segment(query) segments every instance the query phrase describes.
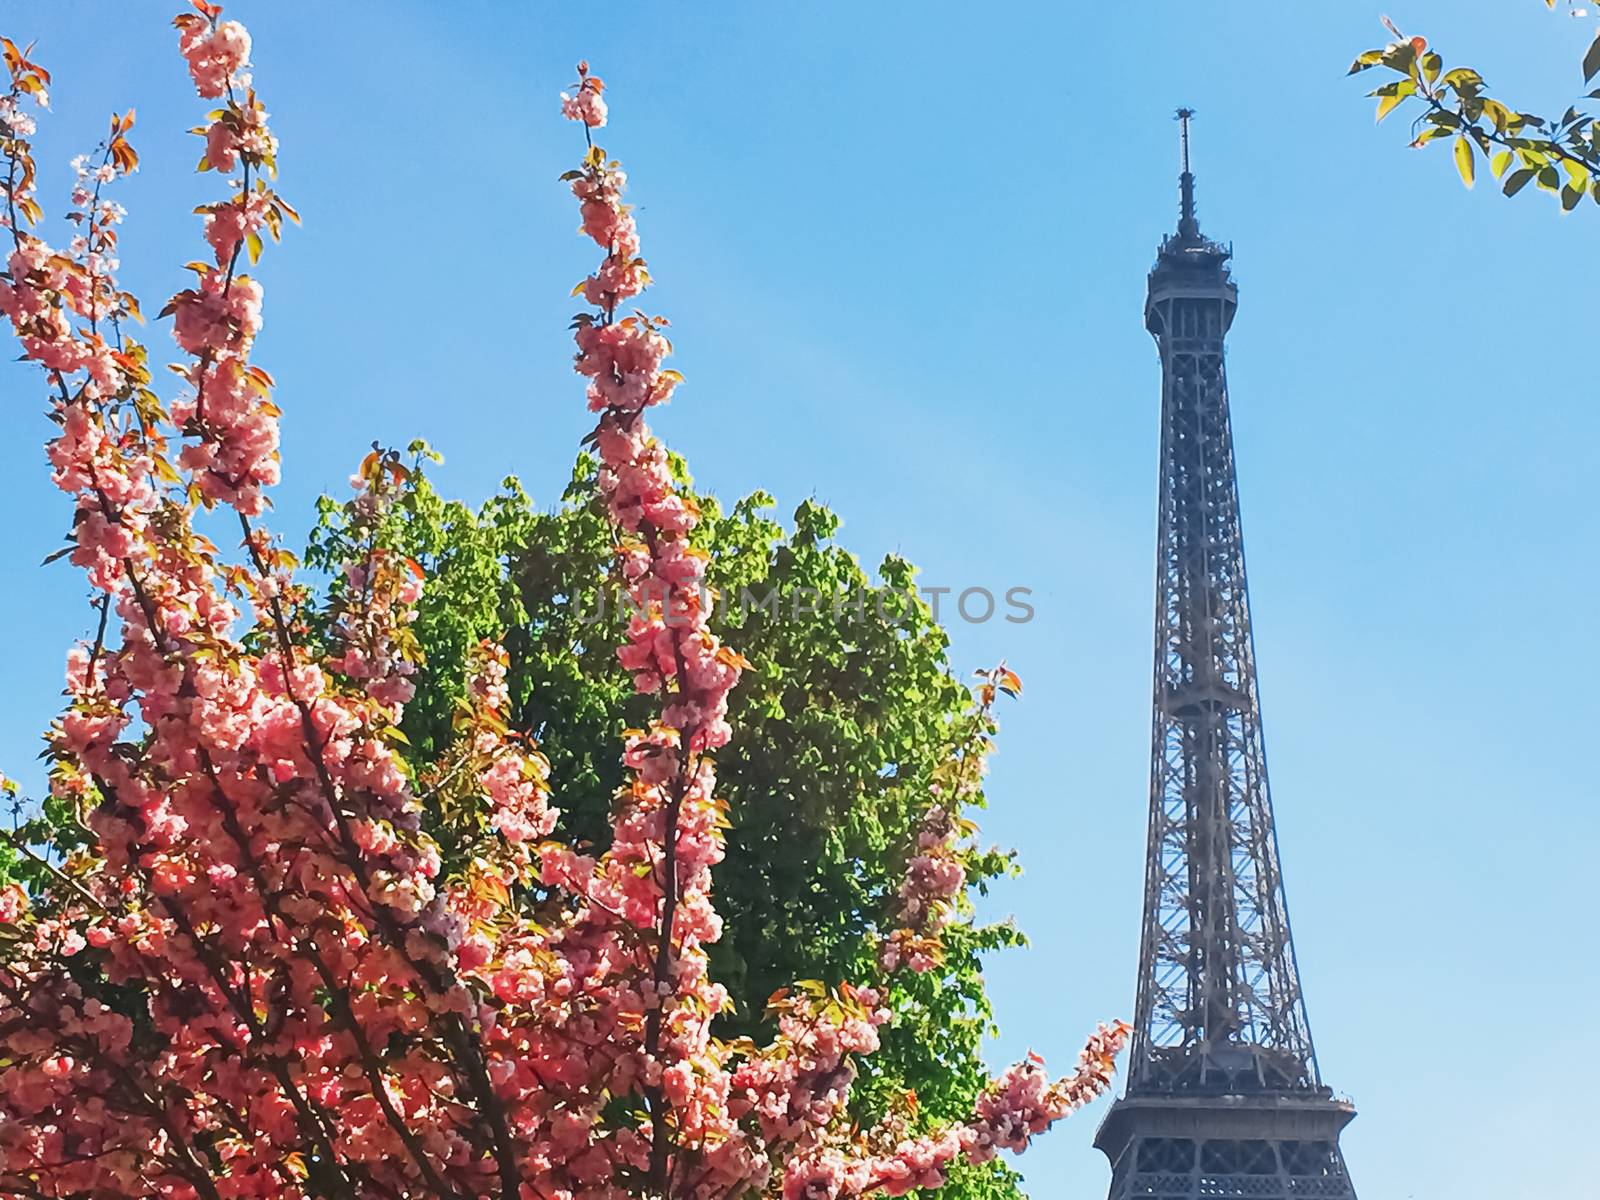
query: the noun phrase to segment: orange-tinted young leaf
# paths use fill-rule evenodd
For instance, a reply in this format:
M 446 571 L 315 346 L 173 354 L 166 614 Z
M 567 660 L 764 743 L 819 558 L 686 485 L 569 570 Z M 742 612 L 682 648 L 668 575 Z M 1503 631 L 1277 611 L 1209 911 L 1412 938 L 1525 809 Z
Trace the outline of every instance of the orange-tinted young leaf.
M 742 671 L 750 669 L 751 663 L 743 655 L 727 646 L 721 646 L 718 651 L 716 657 L 719 662 L 725 665 L 734 667 Z

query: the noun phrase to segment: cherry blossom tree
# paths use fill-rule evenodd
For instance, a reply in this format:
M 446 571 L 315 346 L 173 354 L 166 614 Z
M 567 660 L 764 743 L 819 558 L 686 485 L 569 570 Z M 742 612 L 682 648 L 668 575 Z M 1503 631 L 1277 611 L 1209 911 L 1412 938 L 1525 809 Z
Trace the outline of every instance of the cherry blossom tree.
M 643 416 L 675 390 L 664 319 L 620 313 L 649 283 L 621 169 L 592 139 L 608 118 L 601 82 L 585 68 L 561 107 L 583 129 L 587 152 L 569 180 L 602 262 L 581 288 L 592 309 L 574 323 L 617 562 L 636 612 L 617 655 L 658 716 L 625 736 L 610 848 L 592 856 L 557 838 L 558 816 L 538 747 L 507 729 L 504 651 L 480 646 L 448 749 L 420 772 L 400 753 L 399 723 L 419 654 L 409 626 L 424 572 L 370 535 L 344 568 L 329 647 L 304 637 L 310 592 L 261 519 L 279 472 L 273 377 L 251 359 L 264 297 L 248 270 L 296 213 L 273 187 L 278 146 L 249 76 L 250 35 L 202 0 L 173 23 L 198 96 L 211 102 L 202 168 L 232 177 L 228 194 L 201 210 L 210 257 L 168 304 L 183 392 L 165 405 L 153 387 L 148 348 L 132 337 L 140 306 L 117 282 L 120 209 L 106 191 L 137 165 L 128 112 L 79 168 L 68 247 L 42 241 L 30 137 L 50 76 L 11 41 L 3 43 L 10 84 L 0 108 L 8 255 L 0 300 L 25 358 L 42 368 L 57 433 L 46 447 L 54 483 L 72 499 L 68 555 L 95 596 L 97 635 L 67 654 L 67 708 L 49 731 L 51 803 L 74 814 L 83 834 L 66 855 L 31 849 L 34 885 L 0 889 L 0 1197 L 347 1197 L 400 1198 L 735 1197 L 755 1192 L 819 1200 L 938 1187 L 953 1164 L 1011 1151 L 1107 1088 L 1126 1026 L 1098 1029 L 1072 1075 L 1053 1081 L 1033 1059 L 1002 1072 L 965 1120 L 927 1132 L 898 1110 L 867 1130 L 844 1119 L 852 1080 L 892 1015 L 871 987 L 800 982 L 772 997 L 766 1043 L 712 1035 L 728 993 L 709 975 L 707 949 L 721 931 L 711 886 L 724 847 L 715 753 L 731 739 L 726 701 L 748 663 L 708 629 L 695 510 Z M 933 794 L 902 893 L 905 926 L 882 955 L 915 970 L 938 943 L 940 900 L 960 884 L 949 795 Z M 484 812 L 480 835 L 450 870 L 419 819 L 424 803 L 446 792 Z M 378 529 L 406 470 L 396 456 L 374 451 L 353 479 L 356 533 Z M 951 762 L 946 785 L 959 794 L 981 766 L 981 735 Z M 1014 678 L 1001 668 L 984 679 L 974 730 Z M 223 551 L 200 529 L 237 528 L 238 554 Z

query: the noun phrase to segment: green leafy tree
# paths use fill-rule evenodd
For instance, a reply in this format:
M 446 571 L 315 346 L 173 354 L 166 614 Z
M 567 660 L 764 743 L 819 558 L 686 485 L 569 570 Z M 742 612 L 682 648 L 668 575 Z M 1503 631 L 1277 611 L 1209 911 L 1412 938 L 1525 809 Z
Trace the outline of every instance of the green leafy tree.
M 1452 142 L 1454 163 L 1466 187 L 1474 186 L 1481 158 L 1509 197 L 1532 185 L 1557 197 L 1564 211 L 1574 210 L 1587 195 L 1600 205 L 1600 119 L 1585 110 L 1580 99 L 1555 120 L 1519 110 L 1492 96 L 1482 73 L 1468 66 L 1447 69 L 1442 57 L 1423 36 L 1405 36 L 1387 17 L 1383 22 L 1396 39 L 1385 47 L 1363 52 L 1350 67 L 1351 75 L 1379 67 L 1397 76 L 1368 93 L 1376 98 L 1379 121 L 1414 99 L 1421 107 L 1412 123 L 1414 148 L 1445 138 Z M 1598 30 L 1581 63 L 1581 73 L 1586 87 L 1600 75 L 1600 34 Z M 1590 18 L 1593 10 L 1568 0 L 1567 7 L 1574 18 Z M 1585 101 L 1600 99 L 1599 89 L 1588 92 Z M 1561 7 L 1559 0 L 1542 0 L 1549 9 Z
M 756 492 L 726 509 L 710 496 L 695 495 L 704 518 L 696 533 L 718 601 L 713 630 L 739 646 L 752 665 L 733 694 L 730 717 L 740 734 L 719 756 L 720 789 L 729 803 L 728 855 L 718 872 L 718 897 L 727 926 L 713 949 L 713 970 L 737 1002 L 724 1036 L 756 1033 L 769 995 L 794 978 L 838 982 L 883 977 L 877 949 L 893 927 L 896 893 L 938 772 L 974 738 L 986 745 L 994 726 L 950 668 L 947 636 L 914 591 L 914 567 L 895 555 L 882 561 L 876 583 L 835 539 L 840 519 L 813 501 L 800 504 L 788 529 L 772 518 L 772 497 Z M 559 507 L 540 512 L 514 478 L 479 509 L 439 496 L 423 469 L 436 456 L 418 442 L 382 534 L 390 549 L 413 558 L 428 580 L 413 628 L 425 655 L 402 726 L 412 762 L 440 762 L 452 744 L 469 654 L 485 638 L 499 639 L 508 651 L 513 723 L 549 757 L 552 793 L 566 832 L 604 848 L 612 799 L 625 780 L 615 751 L 620 731 L 647 722 L 651 697 L 637 695 L 614 655 L 627 617 L 616 601 L 613 536 L 596 494 L 596 462 L 581 455 Z M 854 1094 L 860 1120 L 871 1120 L 913 1093 L 915 1110 L 931 1123 L 967 1112 L 986 1078 L 979 1048 L 992 1023 L 981 971 L 982 954 L 1023 941 L 1013 925 L 976 922 L 970 896 L 1013 868 L 1011 854 L 963 848 L 967 884 L 934 970 L 889 972 L 886 991 L 897 1018 Z M 329 572 L 357 557 L 351 509 L 324 497 L 307 564 Z M 450 806 L 447 788 L 427 789 L 432 832 L 448 855 L 474 843 L 483 809 Z M 1018 1195 L 1018 1177 L 995 1161 L 957 1170 L 943 1194 L 981 1200 Z M 681 462 L 673 462 L 682 485 L 691 485 Z

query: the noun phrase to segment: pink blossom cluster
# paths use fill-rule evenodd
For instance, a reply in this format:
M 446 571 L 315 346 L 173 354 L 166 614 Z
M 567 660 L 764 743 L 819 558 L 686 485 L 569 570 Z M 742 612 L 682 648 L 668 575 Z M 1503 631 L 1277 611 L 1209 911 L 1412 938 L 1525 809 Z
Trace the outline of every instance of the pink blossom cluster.
M 474 717 L 469 740 L 472 751 L 478 756 L 477 785 L 490 807 L 490 827 L 501 840 L 508 857 L 515 861 L 519 881 L 533 859 L 537 843 L 552 832 L 559 812 L 548 804 L 549 762 L 535 748 L 520 744 L 506 729 L 511 704 L 506 680 L 509 657 L 501 645 L 487 641 L 480 643 L 473 658 L 467 693 Z
M 259 237 L 262 229 L 268 227 L 272 211 L 270 200 L 260 194 L 244 193 L 234 200 L 211 206 L 207 212 L 204 233 L 219 266 L 225 268 L 232 262 L 240 247 L 251 236 Z
M 0 925 L 11 925 L 16 923 L 24 913 L 28 912 L 31 907 L 27 893 L 20 884 L 10 883 L 0 887 Z
M 248 84 L 240 75 L 248 64 L 252 40 L 245 27 L 237 21 L 216 21 L 221 6 L 198 4 L 199 14 L 181 14 L 173 20 L 180 33 L 180 52 L 185 59 L 199 96 L 208 99 L 220 98 L 232 87 Z
M 77 183 L 73 190 L 74 219 L 80 231 L 68 253 L 59 252 L 11 220 L 11 245 L 0 280 L 0 312 L 12 326 L 25 356 L 60 377 L 78 375 L 79 403 L 71 402 L 61 387 L 52 396 L 52 415 L 61 432 L 46 445 L 55 483 L 76 499 L 71 561 L 88 571 L 93 586 L 107 588 L 120 576 L 121 562 L 136 550 L 157 501 L 151 477 L 162 446 L 133 421 L 109 428 L 94 413 L 149 380 L 140 355 L 109 340 L 101 321 L 127 313 L 132 299 L 116 287 L 117 226 L 124 215 L 120 206 L 100 199 L 100 187 L 138 162 L 123 136 L 132 118 L 114 118 L 103 164 L 91 170 L 85 158 L 76 159 Z M 30 147 L 13 115 L 3 140 L 16 183 L 7 198 L 7 214 L 27 224 L 34 209 L 30 182 L 35 176 Z M 13 83 L 5 111 L 16 115 L 27 93 L 16 84 L 38 69 L 7 51 Z
M 580 122 L 590 129 L 602 127 L 606 124 L 608 112 L 602 93 L 604 89 L 603 81 L 590 75 L 587 61 L 578 63 L 579 80 L 571 94 L 564 92 L 560 95 L 563 115 L 572 120 Z
M 258 283 L 238 270 L 241 254 L 247 247 L 252 261 L 261 253 L 263 230 L 277 240 L 283 219 L 297 220 L 294 209 L 266 185 L 266 176 L 274 174 L 277 141 L 267 125 L 267 112 L 240 72 L 248 62 L 250 35 L 237 21 L 219 21 L 220 5 L 195 0 L 196 12 L 176 17 L 182 51 L 201 96 L 227 98 L 203 133 L 207 146 L 201 169 L 241 172 L 228 199 L 200 207 L 216 266 L 192 264 L 199 277 L 197 285 L 174 295 L 163 314 L 174 316 L 174 340 L 196 360 L 186 371 L 193 394 L 175 402 L 173 416 L 182 429 L 197 436 L 183 452 L 182 465 L 194 474 L 198 494 L 207 505 L 225 504 L 250 517 L 259 515 L 264 505 L 263 490 L 279 481 L 279 413 L 270 399 L 271 377 L 245 364 L 262 323 L 262 292 Z M 243 99 L 234 93 L 236 86 L 245 88 Z
M 734 1084 L 752 1115 L 760 1122 L 762 1136 L 770 1143 L 798 1143 L 831 1125 L 844 1112 L 855 1073 L 853 1058 L 872 1055 L 879 1047 L 878 1028 L 892 1018 L 875 990 L 842 985 L 836 998 L 813 984 L 797 986 L 795 996 L 782 995 L 769 1004 L 769 1012 L 778 1014 L 778 1044 L 782 1052 L 753 1055 L 734 1071 Z
M 905 870 L 892 915 L 899 925 L 879 944 L 879 963 L 887 972 L 905 968 L 921 973 L 931 970 L 942 960 L 944 935 L 956 918 L 966 882 L 966 841 L 977 829 L 961 812 L 981 800 L 980 789 L 994 726 L 992 708 L 998 693 L 1019 694 L 1022 683 L 1003 665 L 978 673 L 981 681 L 965 732 L 951 755 L 936 768 L 928 787 L 929 801 L 907 854 Z
M 83 267 L 83 274 L 77 277 L 80 294 L 75 305 L 93 327 L 102 319 L 122 315 L 122 298 L 115 289 L 115 274 L 121 268 L 116 253 L 118 234 L 116 227 L 126 215 L 121 204 L 100 198 L 103 185 L 112 182 L 121 172 L 120 164 L 109 157 L 97 165 L 92 165 L 88 155 L 80 155 L 71 162 L 77 179 L 70 195 L 74 211 L 70 217 L 81 231 L 69 242 L 68 255 Z
M 420 565 L 380 545 L 381 528 L 393 505 L 398 464 L 373 451 L 351 481 L 357 492 L 346 508 L 351 515 L 351 529 L 364 552 L 360 561 L 347 563 L 332 616 L 331 634 L 337 654 L 328 662 L 328 668 L 359 684 L 374 701 L 393 710 L 396 717 L 416 691 L 412 681 L 422 654 L 408 627 L 415 617 L 415 605 L 422 595 L 423 573 Z
M 951 754 L 935 768 L 928 786 L 928 801 L 912 845 L 907 849 L 905 872 L 890 914 L 899 925 L 878 945 L 879 964 L 888 972 L 904 968 L 920 973 L 930 971 L 942 960 L 946 935 L 964 901 L 969 837 L 976 833 L 976 825 L 962 813 L 981 801 L 981 785 L 996 728 L 992 710 L 998 695 L 1020 696 L 1022 680 L 1003 663 L 976 673 L 980 681 L 968 721 Z
M 1081 1051 L 1075 1072 L 1061 1081 L 1052 1081 L 1035 1055 L 1006 1069 L 980 1098 L 972 1128 L 976 1137 L 976 1153 L 981 1156 L 991 1155 L 996 1148 L 1022 1152 L 1032 1137 L 1104 1093 L 1111 1086 L 1116 1060 L 1133 1029 L 1123 1021 L 1100 1026 Z
M 947 905 L 961 892 L 965 879 L 964 866 L 954 852 L 958 835 L 956 823 L 944 806 L 936 805 L 926 814 L 917 838 L 917 854 L 910 859 L 900 892 L 906 917 L 912 921 L 927 922 L 933 919 L 932 913 L 939 905 Z
M 1132 1028 L 1120 1022 L 1099 1027 L 1080 1053 L 1077 1070 L 1065 1079 L 1052 1081 L 1034 1056 L 1005 1070 L 980 1096 L 973 1121 L 927 1134 L 904 1137 L 880 1148 L 865 1147 L 854 1155 L 833 1145 L 789 1159 L 783 1178 L 783 1200 L 837 1200 L 880 1191 L 891 1196 L 943 1186 L 954 1161 L 984 1162 L 1001 1149 L 1021 1153 L 1036 1135 L 1104 1093 L 1110 1087 L 1117 1059 Z
M 271 377 L 247 360 L 262 323 L 262 290 L 256 281 L 237 270 L 241 252 L 248 243 L 253 259 L 260 251 L 263 228 L 276 238 L 285 214 L 294 220 L 293 209 L 265 185 L 260 172 L 271 170 L 276 141 L 265 126 L 265 113 L 252 90 L 244 103 L 230 97 L 208 136 L 207 164 L 237 163 L 243 172 L 230 199 L 200 207 L 205 217 L 204 234 L 213 251 L 216 265 L 190 264 L 199 277 L 196 285 L 176 294 L 163 312 L 174 317 L 173 335 L 179 346 L 196 360 L 185 371 L 193 393 L 175 402 L 172 415 L 182 429 L 196 437 L 182 452 L 181 465 L 193 473 L 199 497 L 208 505 L 225 504 L 250 517 L 259 515 L 264 505 L 263 489 L 275 485 L 280 474 L 278 408 L 270 401 Z M 230 132 L 226 155 L 214 155 L 217 128 Z
M 665 449 L 651 435 L 642 411 L 669 399 L 681 376 L 661 366 L 671 347 L 663 331 L 666 321 L 639 315 L 616 319 L 617 304 L 638 294 L 649 278 L 635 267 L 639 237 L 632 213 L 621 199 L 626 176 L 594 146 L 572 186 L 580 202 L 584 230 L 606 253 L 600 269 L 583 287 L 601 310 L 578 317 L 576 370 L 588 378 L 589 408 L 602 414 L 595 436 L 601 462 L 600 488 L 610 514 L 623 538 L 618 558 L 637 610 L 619 657 L 642 693 L 670 691 L 662 722 L 680 734 L 683 766 L 694 756 L 726 744 L 731 733 L 726 722 L 727 698 L 746 662 L 721 644 L 708 629 L 702 582 L 707 557 L 690 540 L 700 513 L 675 484 Z M 587 93 L 598 96 L 602 85 L 580 65 Z M 581 110 L 567 115 L 591 125 Z M 663 748 L 663 754 L 677 763 L 676 751 Z
M 226 106 L 204 131 L 206 147 L 204 162 L 208 169 L 226 173 L 235 170 L 241 158 L 252 165 L 263 166 L 275 157 L 279 142 L 266 125 L 267 114 L 255 103 L 239 104 L 235 102 Z
M 265 183 L 263 176 L 275 174 L 278 142 L 266 124 L 268 115 L 252 91 L 242 102 L 231 95 L 208 128 L 202 131 L 207 145 L 202 168 L 228 173 L 243 165 L 245 174 L 232 198 L 200 208 L 206 217 L 204 232 L 219 267 L 231 270 L 242 248 L 249 248 L 252 260 L 259 255 L 263 230 L 277 240 L 284 217 L 297 221 L 297 213 Z M 250 186 L 250 176 L 254 175 L 255 187 Z
M 13 95 L 0 96 L 0 126 L 5 132 L 6 137 L 30 138 L 36 133 L 37 127 L 35 118 L 23 108 L 18 97 Z
M 903 966 L 920 973 L 931 970 L 939 963 L 942 949 L 940 936 L 955 917 L 955 902 L 965 888 L 966 871 L 959 843 L 967 823 L 959 820 L 942 803 L 935 803 L 926 811 L 918 831 L 914 851 L 908 860 L 898 895 L 900 924 L 880 946 L 879 961 L 885 970 L 893 971 Z
M 201 357 L 184 372 L 194 391 L 172 403 L 172 415 L 182 428 L 199 430 L 201 436 L 183 446 L 177 462 L 193 474 L 198 492 L 207 503 L 229 505 L 247 516 L 258 516 L 266 504 L 263 490 L 278 483 L 280 476 L 278 408 L 270 401 L 271 377 L 220 347 L 235 343 L 228 322 L 213 325 L 206 337 L 195 342 Z M 260 289 L 252 280 L 240 278 L 229 291 L 229 304 L 240 309 L 247 319 L 259 324 Z

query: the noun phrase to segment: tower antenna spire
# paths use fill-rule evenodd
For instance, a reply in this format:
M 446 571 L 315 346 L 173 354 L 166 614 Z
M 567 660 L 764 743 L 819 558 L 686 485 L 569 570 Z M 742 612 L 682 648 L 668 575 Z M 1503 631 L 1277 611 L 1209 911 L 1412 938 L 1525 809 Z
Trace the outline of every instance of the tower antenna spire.
M 1180 236 L 1186 238 L 1199 238 L 1199 225 L 1196 214 L 1193 174 L 1191 170 L 1190 151 L 1190 121 L 1196 115 L 1194 109 L 1182 107 L 1177 110 L 1176 117 L 1181 126 L 1182 172 L 1180 179 L 1181 204 L 1179 230 Z

